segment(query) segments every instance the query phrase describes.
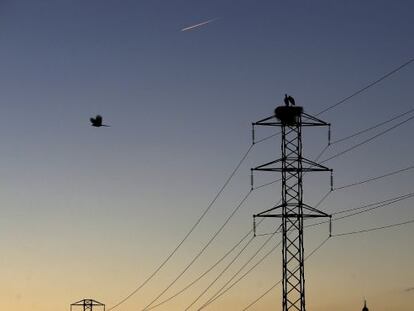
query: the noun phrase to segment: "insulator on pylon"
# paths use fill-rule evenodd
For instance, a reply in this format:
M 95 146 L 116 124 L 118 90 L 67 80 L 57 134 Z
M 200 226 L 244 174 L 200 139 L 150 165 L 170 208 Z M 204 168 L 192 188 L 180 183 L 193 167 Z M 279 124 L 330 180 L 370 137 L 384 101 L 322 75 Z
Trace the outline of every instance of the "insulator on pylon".
M 332 217 L 330 214 L 329 219 L 329 237 L 332 237 Z
M 334 189 L 333 184 L 333 170 L 331 170 L 330 182 L 331 186 L 331 191 L 335 190 Z
M 328 130 L 328 145 L 332 144 L 331 143 L 331 126 L 329 123 Z
M 251 169 L 251 175 L 250 177 L 251 191 L 255 190 L 254 189 L 254 180 L 253 173 L 253 169 Z
M 255 218 L 256 218 L 254 214 L 253 216 L 253 229 L 254 237 L 256 237 L 256 225 Z
M 254 123 L 252 123 L 252 145 L 256 144 L 255 143 L 255 130 Z

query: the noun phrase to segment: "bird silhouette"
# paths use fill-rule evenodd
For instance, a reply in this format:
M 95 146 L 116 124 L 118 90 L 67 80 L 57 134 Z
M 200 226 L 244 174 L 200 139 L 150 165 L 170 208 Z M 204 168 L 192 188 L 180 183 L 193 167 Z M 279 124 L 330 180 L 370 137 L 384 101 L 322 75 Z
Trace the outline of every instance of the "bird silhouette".
M 111 126 L 102 123 L 103 121 L 102 116 L 98 115 L 97 114 L 95 118 L 90 117 L 91 126 L 96 127 L 109 127 Z
M 285 94 L 284 101 L 285 105 L 288 106 L 289 106 L 289 96 L 288 98 L 287 94 Z
M 292 96 L 288 96 L 287 98 L 288 102 L 290 102 L 292 106 L 295 106 L 295 101 L 293 97 Z

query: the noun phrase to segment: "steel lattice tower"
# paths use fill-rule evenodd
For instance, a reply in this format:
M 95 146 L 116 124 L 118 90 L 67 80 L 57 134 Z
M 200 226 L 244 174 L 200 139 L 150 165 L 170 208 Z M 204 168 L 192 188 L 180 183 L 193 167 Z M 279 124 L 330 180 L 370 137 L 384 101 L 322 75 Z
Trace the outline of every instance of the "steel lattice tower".
M 103 307 L 103 311 L 105 311 L 105 304 L 104 304 L 92 299 L 84 299 L 70 305 L 70 310 L 72 311 L 72 308 L 75 307 L 82 307 L 83 309 L 83 311 L 92 311 L 93 309 L 93 307 Z
M 283 282 L 283 311 L 293 310 L 298 311 L 305 311 L 305 287 L 304 264 L 304 236 L 303 231 L 305 218 L 330 217 L 329 215 L 303 203 L 303 173 L 314 171 L 333 171 L 328 168 L 302 157 L 302 126 L 329 126 L 331 125 L 303 112 L 303 108 L 299 106 L 285 106 L 276 107 L 274 115 L 259 121 L 253 124 L 253 139 L 254 137 L 254 125 L 281 127 L 281 133 L 282 137 L 281 146 L 282 157 L 277 160 L 252 168 L 252 176 L 254 171 L 261 171 L 282 172 L 282 197 L 281 204 L 253 216 L 254 218 L 259 217 L 277 217 L 282 219 L 282 234 Z

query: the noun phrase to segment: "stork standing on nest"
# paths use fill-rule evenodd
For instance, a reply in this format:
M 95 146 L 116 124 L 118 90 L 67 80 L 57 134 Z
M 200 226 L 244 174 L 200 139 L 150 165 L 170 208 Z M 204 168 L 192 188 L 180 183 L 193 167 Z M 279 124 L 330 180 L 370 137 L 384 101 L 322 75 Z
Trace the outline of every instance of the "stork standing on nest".
M 294 106 L 295 106 L 295 101 L 293 97 L 292 96 L 288 96 L 287 98 L 291 105 Z
M 284 99 L 284 101 L 285 105 L 288 106 L 289 106 L 289 103 L 291 106 L 295 106 L 295 101 L 293 97 L 289 95 L 289 97 L 286 93 Z
M 289 106 L 289 99 L 286 93 L 284 99 L 285 106 Z

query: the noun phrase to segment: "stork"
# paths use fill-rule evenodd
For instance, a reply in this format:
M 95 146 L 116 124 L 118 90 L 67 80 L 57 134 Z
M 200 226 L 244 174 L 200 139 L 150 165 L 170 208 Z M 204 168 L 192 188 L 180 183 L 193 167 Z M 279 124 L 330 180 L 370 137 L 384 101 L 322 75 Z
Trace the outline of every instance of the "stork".
M 295 101 L 293 97 L 292 96 L 288 96 L 287 98 L 288 102 L 291 102 L 289 103 L 293 106 L 295 106 Z
M 287 94 L 285 94 L 284 101 L 285 105 L 288 106 L 289 106 L 289 99 L 290 95 L 288 98 Z
M 96 117 L 94 118 L 90 117 L 91 126 L 96 127 L 109 127 L 111 126 L 102 123 L 103 121 L 103 119 L 101 115 L 96 115 Z

